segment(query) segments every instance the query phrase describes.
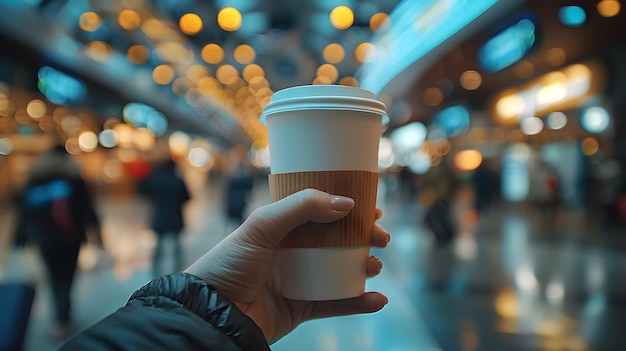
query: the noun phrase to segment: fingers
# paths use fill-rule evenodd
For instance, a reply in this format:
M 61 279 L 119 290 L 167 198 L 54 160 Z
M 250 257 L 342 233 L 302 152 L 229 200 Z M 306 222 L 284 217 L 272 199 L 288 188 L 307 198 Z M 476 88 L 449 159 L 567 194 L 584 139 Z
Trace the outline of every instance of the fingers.
M 324 318 L 328 317 L 367 313 L 371 313 L 381 310 L 388 302 L 387 297 L 377 292 L 368 292 L 361 296 L 355 298 L 332 301 L 319 301 L 315 303 L 311 312 L 311 319 Z
M 391 239 L 390 235 L 387 231 L 377 224 L 375 224 L 374 227 L 372 234 L 372 242 L 371 244 L 373 247 L 384 248 L 387 246 Z
M 300 225 L 308 222 L 327 223 L 335 221 L 346 216 L 354 206 L 354 200 L 348 197 L 333 195 L 314 189 L 305 189 L 266 206 L 261 207 L 254 211 L 244 223 L 241 228 L 243 232 L 256 232 L 255 236 L 267 247 L 277 247 L 284 236 Z
M 378 275 L 381 271 L 383 267 L 383 264 L 381 260 L 375 256 L 370 256 L 368 259 L 366 267 L 367 276 L 372 277 Z

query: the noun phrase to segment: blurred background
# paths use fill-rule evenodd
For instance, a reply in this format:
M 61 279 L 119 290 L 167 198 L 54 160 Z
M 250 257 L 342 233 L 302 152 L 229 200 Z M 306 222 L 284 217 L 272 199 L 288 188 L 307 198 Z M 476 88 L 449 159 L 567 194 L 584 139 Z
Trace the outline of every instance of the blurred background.
M 62 342 L 53 336 L 54 316 L 47 276 L 35 248 L 28 246 L 17 265 L 13 245 L 17 207 L 33 163 L 59 141 L 80 167 L 102 225 L 103 250 L 87 243 L 81 248 L 72 300 L 73 330 L 80 331 L 122 306 L 133 291 L 154 277 L 152 254 L 159 239 L 149 225 L 154 203 L 139 190 L 162 158 L 173 157 L 192 197 L 184 207 L 185 225 L 180 237 L 185 265 L 193 261 L 240 224 L 226 211 L 230 180 L 237 169 L 244 169 L 252 184 L 245 196 L 243 216 L 269 201 L 267 179 L 269 159 L 266 130 L 258 118 L 276 90 L 303 84 L 342 84 L 373 90 L 387 106 L 390 121 L 380 139 L 378 205 L 385 214 L 380 222 L 393 236 L 388 249 L 372 251 L 384 261 L 384 272 L 367 285 L 390 296 L 390 304 L 377 314 L 308 322 L 271 347 L 275 350 L 547 350 L 624 350 L 621 334 L 626 318 L 626 18 L 622 0 L 360 0 L 205 0 L 0 0 L 0 279 L 4 282 L 29 280 L 36 292 L 23 343 L 23 350 L 52 350 Z M 175 258 L 170 245 L 165 247 L 163 271 L 173 271 Z

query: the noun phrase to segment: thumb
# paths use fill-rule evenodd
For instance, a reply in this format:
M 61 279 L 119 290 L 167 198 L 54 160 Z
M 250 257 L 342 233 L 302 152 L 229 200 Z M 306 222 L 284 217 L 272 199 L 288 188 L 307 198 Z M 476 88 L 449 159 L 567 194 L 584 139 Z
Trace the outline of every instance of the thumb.
M 288 196 L 271 204 L 256 209 L 242 225 L 241 230 L 251 240 L 262 246 L 270 248 L 278 248 L 281 240 L 290 232 L 299 226 L 307 222 L 324 223 L 334 222 L 346 216 L 354 206 L 354 200 L 348 197 L 330 194 L 316 189 L 305 189 Z

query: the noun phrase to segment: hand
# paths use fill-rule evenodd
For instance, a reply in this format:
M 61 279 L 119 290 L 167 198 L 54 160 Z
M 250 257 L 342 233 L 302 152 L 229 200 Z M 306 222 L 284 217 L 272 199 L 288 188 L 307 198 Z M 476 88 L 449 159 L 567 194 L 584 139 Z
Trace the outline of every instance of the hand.
M 335 221 L 346 216 L 354 206 L 354 201 L 346 197 L 333 195 L 313 189 L 307 189 L 294 194 L 274 203 L 261 207 L 254 211 L 242 225 L 189 267 L 186 272 L 200 277 L 234 303 L 260 327 L 269 343 L 273 343 L 304 321 L 326 317 L 375 312 L 383 308 L 388 301 L 385 296 L 377 292 L 369 292 L 359 297 L 333 301 L 300 301 L 285 299 L 281 294 L 280 280 L 275 269 L 275 263 L 282 238 L 298 226 L 307 222 L 327 223 Z M 385 247 L 389 241 L 389 234 L 376 224 L 372 234 L 372 247 Z M 376 276 L 380 271 L 383 263 L 372 255 L 367 262 L 367 276 Z M 381 210 L 377 210 L 376 220 L 382 216 Z

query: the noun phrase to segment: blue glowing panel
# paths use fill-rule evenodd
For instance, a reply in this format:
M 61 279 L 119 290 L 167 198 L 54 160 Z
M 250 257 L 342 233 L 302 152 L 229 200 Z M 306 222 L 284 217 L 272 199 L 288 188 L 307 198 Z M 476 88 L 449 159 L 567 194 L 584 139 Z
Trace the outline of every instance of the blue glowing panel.
M 67 105 L 79 103 L 83 101 L 86 95 L 86 86 L 82 81 L 48 66 L 44 66 L 39 69 L 38 74 L 38 88 L 42 94 L 44 94 L 50 102 L 61 105 Z
M 396 77 L 400 75 L 403 71 L 459 32 L 501 0 L 482 0 L 478 1 L 458 0 L 404 0 L 390 13 L 391 26 L 389 30 L 384 33 L 374 35 L 371 40 L 380 54 L 377 59 L 363 65 L 357 75 L 363 88 L 379 93 Z M 515 0 L 507 0 L 507 4 L 515 4 Z
M 461 105 L 456 105 L 447 108 L 439 112 L 433 119 L 433 123 L 441 130 L 445 132 L 446 137 L 453 137 L 463 132 L 469 128 L 470 124 L 470 115 L 468 109 Z
M 490 39 L 479 49 L 478 58 L 481 65 L 485 70 L 491 73 L 499 71 L 510 66 L 523 58 L 528 51 L 532 48 L 536 41 L 536 27 L 535 22 L 529 14 L 520 19 L 513 24 L 497 34 Z
M 123 116 L 124 120 L 138 128 L 147 128 L 156 136 L 162 136 L 167 130 L 168 125 L 166 117 L 160 112 L 156 110 L 152 107 L 143 103 L 135 102 L 131 102 L 126 105 L 123 110 Z
M 563 6 L 559 11 L 558 16 L 561 23 L 566 26 L 575 28 L 583 25 L 586 21 L 587 15 L 584 9 L 578 6 Z

